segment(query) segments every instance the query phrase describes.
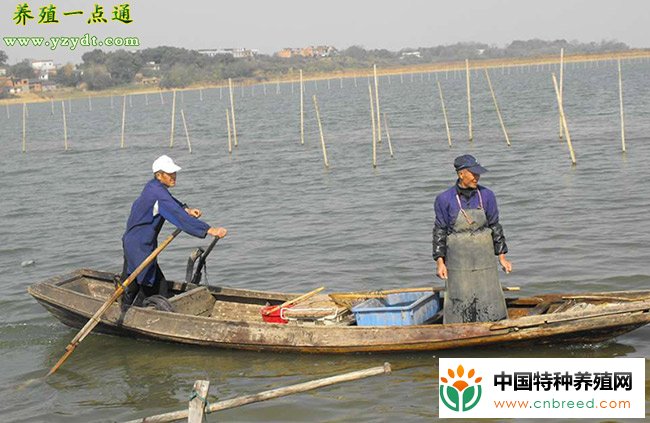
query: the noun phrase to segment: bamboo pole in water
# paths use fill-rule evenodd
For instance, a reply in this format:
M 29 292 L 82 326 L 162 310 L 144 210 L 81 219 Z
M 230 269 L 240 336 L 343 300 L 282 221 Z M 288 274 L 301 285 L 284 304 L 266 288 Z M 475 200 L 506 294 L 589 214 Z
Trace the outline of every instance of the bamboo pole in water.
M 444 100 L 443 93 L 441 87 L 441 85 L 439 81 L 437 81 L 438 90 L 442 108 L 445 124 L 449 147 L 453 146 L 452 145 L 452 141 L 449 124 L 445 105 Z
M 303 75 L 302 68 L 299 72 L 300 84 L 299 90 L 300 92 L 300 140 L 301 144 L 304 144 L 304 94 Z
M 26 151 L 26 103 L 23 103 L 22 118 L 22 152 L 25 153 Z
M 471 100 L 470 79 L 469 62 L 466 58 L 466 73 L 467 95 L 468 119 L 469 142 L 473 140 L 472 116 Z
M 149 93 L 145 93 L 145 105 L 149 106 L 147 105 L 149 105 L 148 94 Z
M 10 116 L 9 105 L 10 104 L 6 103 L 6 111 L 7 119 L 10 119 Z
M 92 102 L 90 94 L 88 97 L 88 101 L 89 111 L 92 111 Z
M 278 77 L 276 85 L 276 94 L 280 94 L 280 78 Z
M 384 121 L 386 136 L 388 144 L 389 150 L 389 151 L 391 158 L 394 157 L 391 140 L 389 130 L 387 118 L 385 112 L 384 113 Z
M 192 149 L 190 140 L 189 133 L 187 126 L 183 108 L 182 110 L 181 108 L 181 115 L 187 142 L 188 148 L 190 154 L 192 153 Z
M 235 147 L 238 147 L 238 143 L 236 127 L 235 109 L 234 106 L 234 97 L 232 85 L 232 81 L 229 77 L 228 83 L 229 81 L 229 90 L 230 98 L 231 112 L 232 128 L 234 144 Z
M 373 64 L 374 85 L 375 89 L 375 101 L 377 121 L 377 139 L 380 144 L 382 139 L 381 122 L 380 108 L 379 101 L 378 88 L 378 84 L 377 71 L 376 64 Z
M 129 100 L 129 107 L 131 108 L 133 107 L 132 100 L 132 95 L 130 95 L 128 96 Z
M 63 124 L 64 136 L 64 150 L 67 151 L 68 149 L 67 125 L 67 122 L 65 110 L 65 105 L 63 101 L 61 101 L 62 113 Z
M 162 90 L 159 91 L 160 102 L 161 100 L 161 105 L 164 105 L 164 100 L 162 92 Z
M 336 384 L 384 374 L 391 374 L 391 367 L 389 363 L 383 363 L 385 365 L 333 376 L 288 386 L 265 391 L 256 394 L 244 396 L 212 403 L 206 406 L 206 413 L 211 413 L 263 401 L 290 395 Z M 159 423 L 170 422 L 187 419 L 189 413 L 187 409 L 162 414 L 133 420 L 125 423 Z
M 484 71 L 493 100 L 498 118 L 503 132 L 504 134 L 507 145 L 509 146 L 511 145 L 509 137 L 500 111 L 490 78 L 489 73 L 487 68 L 485 68 Z
M 376 143 L 377 145 L 376 136 L 376 130 L 375 111 L 373 98 L 372 89 L 369 81 L 368 86 L 370 102 L 371 119 L 372 131 L 372 164 L 375 169 L 377 165 L 376 158 Z
M 313 95 L 313 101 L 317 118 L 320 136 L 321 144 L 323 155 L 324 164 L 326 168 L 329 168 L 329 163 L 327 155 L 326 145 L 325 144 L 323 131 L 318 104 L 317 101 L 316 95 Z
M 232 152 L 232 144 L 231 127 L 229 111 L 226 107 L 227 128 L 228 136 L 228 151 L 230 155 Z
M 200 97 L 200 101 L 203 102 L 203 91 L 201 88 L 199 91 Z
M 618 71 L 619 93 L 620 112 L 621 126 L 621 135 L 622 151 L 626 153 L 625 130 L 624 114 L 623 95 L 622 77 L 621 66 L 621 61 L 619 57 L 618 62 Z
M 561 99 L 558 85 L 555 73 L 553 73 L 552 77 L 560 114 L 562 121 L 564 132 L 569 150 L 572 163 L 574 166 L 576 163 L 576 159 L 571 140 L 567 122 L 563 107 L 562 99 Z
M 51 100 L 51 115 L 54 116 L 54 102 L 52 97 Z
M 175 121 L 176 99 L 176 90 L 173 90 L 172 103 L 171 125 L 170 138 L 170 148 L 173 148 L 174 139 L 175 125 Z
M 559 82 L 559 86 L 560 100 L 562 103 L 563 99 L 563 84 L 564 62 L 564 48 L 561 48 L 560 57 L 560 64 L 559 75 L 560 75 Z M 563 117 L 559 116 L 559 138 L 562 139 L 563 137 L 563 129 L 562 118 Z
M 126 94 L 123 99 L 122 117 L 121 132 L 121 139 L 120 148 L 124 148 L 125 146 L 125 127 L 126 107 Z

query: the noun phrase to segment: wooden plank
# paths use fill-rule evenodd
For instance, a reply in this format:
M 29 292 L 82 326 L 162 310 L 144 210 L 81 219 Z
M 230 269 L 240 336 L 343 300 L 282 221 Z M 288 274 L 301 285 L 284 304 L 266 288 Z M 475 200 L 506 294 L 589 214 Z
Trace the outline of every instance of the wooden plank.
M 210 382 L 206 380 L 198 380 L 194 382 L 192 397 L 189 402 L 188 415 L 188 423 L 203 423 L 204 413 L 206 406 L 208 405 L 207 400 L 207 396 Z
M 169 299 L 169 301 L 173 306 L 176 313 L 193 315 L 197 316 L 202 315 L 208 315 L 212 309 L 216 299 L 213 296 L 205 286 L 202 286 L 175 296 Z

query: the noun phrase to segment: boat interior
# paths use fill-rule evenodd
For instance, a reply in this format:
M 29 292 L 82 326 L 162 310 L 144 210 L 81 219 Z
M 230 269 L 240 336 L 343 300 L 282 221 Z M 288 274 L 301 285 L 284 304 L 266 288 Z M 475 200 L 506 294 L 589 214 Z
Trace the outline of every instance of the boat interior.
M 173 308 L 174 313 L 212 318 L 222 321 L 241 321 L 254 323 L 272 322 L 293 325 L 329 325 L 342 326 L 357 325 L 355 313 L 351 312 L 351 307 L 361 302 L 363 298 L 353 303 L 343 303 L 326 294 L 316 295 L 291 307 L 280 309 L 274 319 L 264 319 L 261 312 L 263 307 L 279 305 L 300 295 L 247 290 L 194 284 L 185 282 L 169 282 L 172 294 L 168 301 Z M 648 294 L 640 299 L 637 293 L 612 293 L 576 295 L 553 294 L 528 297 L 512 297 L 506 299 L 509 319 L 517 319 L 522 317 L 585 310 L 596 307 L 602 308 L 627 302 L 649 299 Z M 97 299 L 105 300 L 115 291 L 112 275 L 96 272 L 92 275 L 81 272 L 75 277 L 64 280 L 55 285 Z M 422 324 L 441 324 L 444 296 L 436 295 L 434 300 L 438 302 L 435 314 L 427 318 Z

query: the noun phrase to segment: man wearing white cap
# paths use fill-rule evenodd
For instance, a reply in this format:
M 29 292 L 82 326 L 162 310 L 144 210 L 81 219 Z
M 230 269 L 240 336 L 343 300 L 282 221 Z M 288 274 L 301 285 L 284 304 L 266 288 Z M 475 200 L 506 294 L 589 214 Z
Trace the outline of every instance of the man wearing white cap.
M 163 155 L 156 159 L 152 166 L 154 178 L 147 183 L 139 197 L 133 203 L 123 238 L 124 261 L 123 278 L 132 273 L 157 247 L 157 237 L 166 219 L 184 232 L 197 237 L 204 238 L 208 235 L 223 238 L 227 232 L 225 228 L 211 226 L 199 219 L 202 214 L 199 209 L 189 208 L 171 195 L 168 188 L 176 186 L 176 174 L 181 168 L 175 164 L 170 157 Z M 155 259 L 151 264 L 140 273 L 137 278 L 137 284 L 133 283 L 128 286 L 122 298 L 123 307 L 132 305 L 140 306 L 145 298 L 157 294 L 167 297 L 167 283 Z

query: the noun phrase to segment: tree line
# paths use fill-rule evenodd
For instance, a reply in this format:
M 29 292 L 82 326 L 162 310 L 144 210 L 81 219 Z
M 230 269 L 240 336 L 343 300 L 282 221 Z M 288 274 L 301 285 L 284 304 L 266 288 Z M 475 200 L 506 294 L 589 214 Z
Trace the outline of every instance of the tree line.
M 472 60 L 551 55 L 564 48 L 566 54 L 610 52 L 628 50 L 627 44 L 615 40 L 585 43 L 562 40 L 549 41 L 533 39 L 514 41 L 504 47 L 499 47 L 482 43 L 472 42 L 421 48 L 407 48 L 397 51 L 382 49 L 366 49 L 360 46 L 351 46 L 328 57 L 307 58 L 303 57 L 282 58 L 269 55 L 258 55 L 248 58 L 235 58 L 229 55 L 208 56 L 193 50 L 164 46 L 134 51 L 122 50 L 107 52 L 98 49 L 83 54 L 81 63 L 76 65 L 69 63 L 58 68 L 53 80 L 59 85 L 96 90 L 102 90 L 137 83 L 147 78 L 153 78 L 163 88 L 179 88 L 199 83 L 221 83 L 229 78 L 238 79 L 254 79 L 260 81 L 272 81 L 280 77 L 297 74 L 298 68 L 307 73 L 320 73 L 352 69 L 368 68 L 375 64 L 386 67 L 431 63 L 468 59 Z M 29 61 L 26 60 L 7 67 L 7 75 L 18 78 L 34 78 L 34 72 Z M 0 66 L 6 65 L 7 55 L 0 50 Z

